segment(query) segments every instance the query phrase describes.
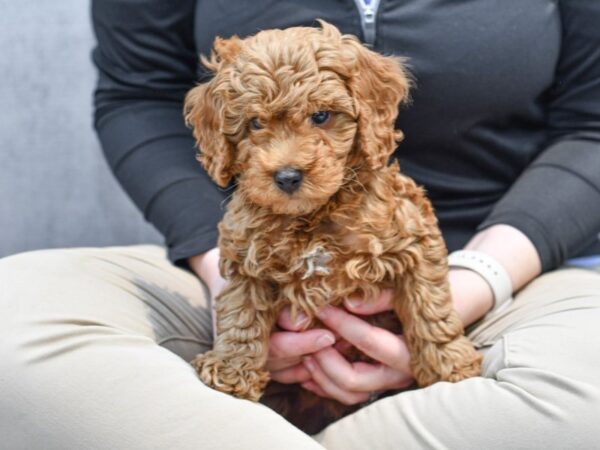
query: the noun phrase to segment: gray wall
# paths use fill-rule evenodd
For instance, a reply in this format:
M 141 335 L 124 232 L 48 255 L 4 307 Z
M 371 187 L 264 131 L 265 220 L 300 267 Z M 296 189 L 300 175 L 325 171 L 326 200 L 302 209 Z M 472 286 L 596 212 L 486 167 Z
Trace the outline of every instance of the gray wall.
M 103 158 L 92 127 L 92 97 L 95 75 L 90 56 L 94 41 L 89 17 L 89 2 L 85 0 L 0 0 L 0 257 L 27 250 L 52 247 L 77 246 L 99 246 L 162 241 L 160 236 L 144 219 L 114 180 Z

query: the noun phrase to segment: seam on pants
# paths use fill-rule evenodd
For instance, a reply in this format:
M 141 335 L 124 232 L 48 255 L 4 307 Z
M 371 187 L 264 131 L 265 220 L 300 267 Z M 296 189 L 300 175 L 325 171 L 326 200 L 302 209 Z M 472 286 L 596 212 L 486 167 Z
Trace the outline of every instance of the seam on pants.
M 510 347 L 508 332 L 507 334 L 502 335 L 503 351 L 504 355 L 503 356 L 503 360 L 504 368 L 510 368 L 510 361 L 509 357 Z
M 522 369 L 527 370 L 530 374 L 528 383 L 522 383 L 513 375 L 511 380 L 502 380 L 494 377 L 500 386 L 518 397 L 529 408 L 534 410 L 555 421 L 563 421 L 565 417 L 565 412 L 561 407 L 561 403 L 556 401 L 556 395 L 548 395 L 547 389 L 542 393 L 539 391 L 541 383 L 555 390 L 565 390 L 565 379 L 570 385 L 570 389 L 573 389 L 573 383 L 581 384 L 582 382 L 560 374 L 552 370 L 528 366 L 512 365 L 510 358 L 511 349 L 510 342 L 513 338 L 507 335 L 502 337 L 502 341 L 504 346 L 504 356 L 503 361 L 504 367 L 500 370 L 513 369 L 518 370 Z M 538 386 L 532 392 L 531 377 Z M 564 380 L 557 384 L 558 380 Z
M 201 345 L 205 345 L 209 347 L 212 347 L 212 342 L 206 340 L 202 340 L 180 335 L 173 335 L 166 337 L 159 340 L 157 342 L 158 345 L 162 345 L 168 342 L 172 341 L 177 340 L 195 343 Z

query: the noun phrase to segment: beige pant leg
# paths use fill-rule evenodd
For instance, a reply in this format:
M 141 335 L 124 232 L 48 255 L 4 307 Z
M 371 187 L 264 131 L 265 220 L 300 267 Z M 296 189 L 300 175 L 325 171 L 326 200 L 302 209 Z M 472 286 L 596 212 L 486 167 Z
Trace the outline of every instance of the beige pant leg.
M 483 376 L 454 384 L 445 383 L 383 399 L 328 427 L 315 438 L 328 449 L 350 450 L 381 449 L 471 449 L 483 450 L 506 449 L 600 449 L 600 274 L 570 268 L 542 276 L 520 293 L 511 307 L 497 316 L 487 318 L 469 334 L 485 351 Z
M 0 450 L 66 450 L 107 449 L 113 450 L 184 449 L 308 449 L 323 448 L 266 407 L 219 393 L 204 386 L 186 361 L 211 346 L 211 330 L 204 289 L 194 276 L 169 264 L 159 247 L 127 247 L 123 248 L 59 250 L 28 253 L 0 260 Z

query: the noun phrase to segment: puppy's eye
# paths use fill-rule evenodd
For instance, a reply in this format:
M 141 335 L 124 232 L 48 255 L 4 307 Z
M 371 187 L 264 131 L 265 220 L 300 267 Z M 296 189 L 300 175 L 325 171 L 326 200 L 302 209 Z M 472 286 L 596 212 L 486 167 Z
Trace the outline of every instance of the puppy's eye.
M 331 114 L 327 111 L 319 111 L 311 115 L 311 122 L 315 125 L 322 125 L 326 123 L 330 118 Z
M 249 123 L 249 128 L 252 130 L 259 130 L 263 128 L 263 127 L 258 118 L 253 118 Z

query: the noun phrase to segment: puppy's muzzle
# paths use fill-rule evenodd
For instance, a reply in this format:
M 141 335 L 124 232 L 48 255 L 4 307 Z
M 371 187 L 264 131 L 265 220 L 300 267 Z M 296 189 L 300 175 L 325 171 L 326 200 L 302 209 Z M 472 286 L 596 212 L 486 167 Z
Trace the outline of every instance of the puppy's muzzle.
M 290 168 L 286 168 L 276 171 L 273 175 L 274 181 L 278 188 L 286 193 L 291 194 L 299 189 L 302 183 L 303 176 L 303 172 L 301 170 Z

